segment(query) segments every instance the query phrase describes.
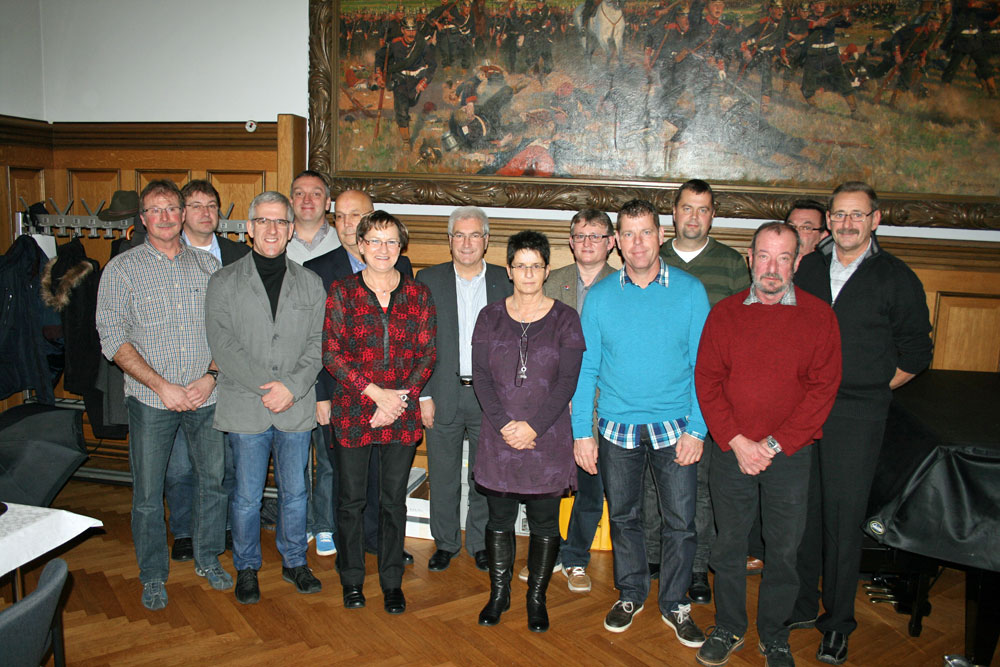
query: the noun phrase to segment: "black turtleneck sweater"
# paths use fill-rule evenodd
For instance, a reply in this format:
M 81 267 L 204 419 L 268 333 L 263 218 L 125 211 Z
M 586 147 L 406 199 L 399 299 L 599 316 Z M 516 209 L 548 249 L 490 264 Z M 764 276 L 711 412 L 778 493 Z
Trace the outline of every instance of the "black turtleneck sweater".
M 252 253 L 254 262 L 270 302 L 272 313 L 272 318 L 276 317 L 276 313 L 282 284 L 286 271 L 286 256 L 284 252 L 276 257 L 270 258 L 263 256 L 254 249 Z

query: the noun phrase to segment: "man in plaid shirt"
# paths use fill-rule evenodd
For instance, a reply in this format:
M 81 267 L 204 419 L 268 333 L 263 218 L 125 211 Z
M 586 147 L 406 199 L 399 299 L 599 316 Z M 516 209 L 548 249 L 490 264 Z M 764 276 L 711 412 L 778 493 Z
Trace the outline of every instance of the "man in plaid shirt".
M 208 579 L 212 587 L 220 591 L 232 587 L 233 581 L 217 558 L 223 550 L 227 498 L 223 489 L 224 451 L 223 434 L 213 428 L 217 373 L 206 338 L 204 305 L 208 279 L 221 265 L 212 254 L 188 246 L 181 240 L 183 200 L 175 183 L 165 180 L 154 180 L 141 192 L 141 216 L 148 232 L 144 243 L 110 260 L 101 277 L 96 317 L 103 353 L 123 370 L 130 431 L 129 457 L 133 481 L 132 532 L 143 589 L 141 602 L 151 610 L 163 609 L 167 603 L 165 584 L 169 569 L 163 502 L 165 470 L 178 429 L 184 429 L 197 487 L 193 512 L 195 573 Z

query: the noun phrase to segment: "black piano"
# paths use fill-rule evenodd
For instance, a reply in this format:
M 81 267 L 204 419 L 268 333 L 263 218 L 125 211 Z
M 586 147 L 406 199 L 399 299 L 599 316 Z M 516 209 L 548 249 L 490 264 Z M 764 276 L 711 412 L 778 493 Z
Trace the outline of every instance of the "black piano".
M 875 575 L 868 595 L 893 600 L 898 612 L 910 614 L 909 634 L 919 636 L 921 617 L 931 612 L 926 595 L 940 566 L 955 567 L 966 571 L 966 657 L 976 664 L 990 665 L 1000 632 L 1000 373 L 929 370 L 895 391 L 886 426 L 886 433 L 871 495 L 865 531 L 875 542 L 865 548 L 861 571 Z

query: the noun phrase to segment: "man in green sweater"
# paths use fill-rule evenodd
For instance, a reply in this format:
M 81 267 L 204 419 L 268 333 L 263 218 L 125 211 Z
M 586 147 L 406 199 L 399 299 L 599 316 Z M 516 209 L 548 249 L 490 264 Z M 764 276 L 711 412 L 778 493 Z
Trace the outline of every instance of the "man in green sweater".
M 714 194 L 709 183 L 699 179 L 692 179 L 683 184 L 675 194 L 672 213 L 675 237 L 664 242 L 660 248 L 660 256 L 666 264 L 679 268 L 698 278 L 706 290 L 710 305 L 714 307 L 721 300 L 749 287 L 750 281 L 747 263 L 739 252 L 709 236 L 715 212 Z M 698 479 L 695 522 L 697 537 L 697 545 L 688 595 L 695 604 L 707 604 L 711 602 L 711 590 L 708 580 L 708 564 L 715 533 L 712 502 L 709 492 L 709 474 L 713 442 L 710 434 L 706 440 L 704 454 L 698 464 Z M 644 523 L 647 539 L 647 556 L 650 564 L 658 564 L 660 560 L 658 535 L 660 527 L 655 495 L 647 473 L 644 488 Z

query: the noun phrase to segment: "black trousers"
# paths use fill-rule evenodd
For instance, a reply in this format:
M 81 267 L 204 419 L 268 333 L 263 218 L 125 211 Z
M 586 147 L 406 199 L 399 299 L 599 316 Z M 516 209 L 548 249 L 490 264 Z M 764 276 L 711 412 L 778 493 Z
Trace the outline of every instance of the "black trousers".
M 523 501 L 526 507 L 526 514 L 531 534 L 550 537 L 559 536 L 559 518 L 560 498 L 542 498 Z M 521 501 L 515 498 L 509 498 L 486 495 L 489 514 L 486 529 L 490 531 L 498 531 L 511 532 L 515 531 L 515 525 Z
M 822 598 L 824 611 L 815 625 L 821 632 L 836 631 L 848 635 L 858 626 L 854 616 L 854 605 L 858 582 L 863 536 L 862 528 L 885 429 L 885 421 L 831 416 L 823 426 L 823 440 L 818 443 L 820 482 L 820 512 L 810 509 L 810 519 L 813 525 L 807 528 L 807 536 L 815 529 L 815 523 L 820 516 L 823 553 L 818 553 L 803 540 L 799 556 L 800 588 L 795 612 L 819 608 L 816 600 L 818 584 L 814 573 L 818 562 L 822 562 Z M 765 570 L 770 566 L 765 559 Z
M 813 446 L 807 446 L 791 456 L 778 453 L 767 468 L 758 475 L 752 476 L 741 472 L 734 452 L 715 449 L 710 472 L 710 486 L 718 533 L 711 554 L 711 563 L 715 573 L 716 624 L 742 637 L 748 626 L 746 606 L 746 557 L 750 530 L 760 509 L 765 548 L 765 565 L 758 598 L 757 625 L 759 637 L 764 642 L 787 641 L 788 631 L 785 623 L 794 605 L 799 588 L 796 574 L 797 552 L 805 526 L 811 461 L 815 454 Z
M 378 447 L 380 499 L 378 541 L 378 563 L 380 583 L 383 590 L 400 587 L 404 569 L 403 552 L 406 522 L 406 488 L 416 447 L 395 443 L 349 448 L 337 443 L 335 447 L 338 476 L 338 506 L 337 510 L 338 532 L 341 540 L 338 544 L 341 583 L 345 586 L 360 586 L 364 582 L 365 570 L 363 514 L 367 501 L 369 460 L 374 446 Z

